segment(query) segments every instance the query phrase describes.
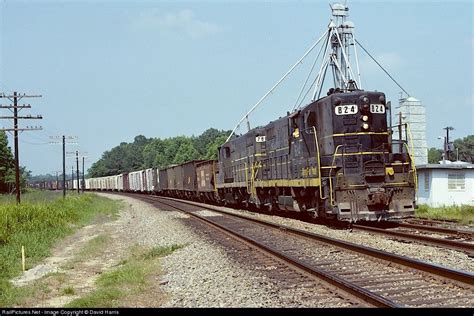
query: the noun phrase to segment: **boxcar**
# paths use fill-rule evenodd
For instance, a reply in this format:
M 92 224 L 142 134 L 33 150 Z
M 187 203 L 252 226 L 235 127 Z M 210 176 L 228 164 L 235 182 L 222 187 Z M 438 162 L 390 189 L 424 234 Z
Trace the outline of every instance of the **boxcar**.
M 143 192 L 144 190 L 144 170 L 140 170 L 140 171 L 129 172 L 129 177 L 130 191 L 135 192 Z
M 158 192 L 161 194 L 167 195 L 168 191 L 168 184 L 167 169 L 160 169 L 158 172 L 158 179 L 159 177 L 158 184 Z
M 153 193 L 157 188 L 157 180 L 158 182 L 157 175 L 157 170 L 154 168 L 144 169 L 145 180 L 144 183 L 144 190 L 149 193 Z
M 121 191 L 126 192 L 130 191 L 129 173 L 122 173 L 122 186 Z
M 90 190 L 91 188 L 91 179 L 85 179 L 84 182 L 85 182 L 84 185 L 84 189 L 86 190 Z
M 197 198 L 201 201 L 205 202 L 214 201 L 216 200 L 215 191 L 215 181 L 217 165 L 217 160 L 209 160 L 196 163 L 197 190 L 198 194 Z
M 168 182 L 167 189 L 170 193 L 174 194 L 178 194 L 178 191 L 181 191 L 183 188 L 182 180 L 183 178 L 183 171 L 182 166 L 178 165 L 175 165 L 170 167 L 166 169 Z

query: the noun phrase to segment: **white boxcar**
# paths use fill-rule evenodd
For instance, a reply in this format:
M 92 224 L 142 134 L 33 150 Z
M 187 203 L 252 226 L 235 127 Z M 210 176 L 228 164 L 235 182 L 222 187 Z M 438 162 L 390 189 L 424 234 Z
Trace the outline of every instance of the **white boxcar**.
M 102 177 L 98 179 L 99 181 L 99 189 L 102 190 L 106 190 L 106 178 L 104 177 Z
M 135 192 L 143 192 L 144 190 L 144 170 L 142 170 L 138 171 L 130 172 L 129 175 L 130 191 Z
M 155 190 L 156 170 L 157 169 L 151 168 L 144 170 L 145 175 L 145 179 L 144 183 L 145 185 L 144 190 L 147 192 L 152 192 Z
M 121 174 L 116 176 L 116 184 L 117 182 L 116 189 L 119 191 L 123 191 L 123 174 Z
M 122 176 L 121 174 L 119 175 L 114 175 L 113 178 L 113 182 L 114 188 L 113 186 L 114 191 L 120 191 L 122 187 L 123 183 L 121 183 L 122 181 Z

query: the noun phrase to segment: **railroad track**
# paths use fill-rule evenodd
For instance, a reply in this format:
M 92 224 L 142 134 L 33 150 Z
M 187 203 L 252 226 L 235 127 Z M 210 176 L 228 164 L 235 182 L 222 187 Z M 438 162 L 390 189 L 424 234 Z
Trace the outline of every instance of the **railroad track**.
M 364 231 L 372 233 L 386 235 L 394 238 L 394 239 L 414 241 L 429 245 L 456 250 L 464 252 L 471 257 L 474 257 L 474 244 L 468 242 L 473 240 L 474 233 L 470 231 L 429 226 L 413 224 L 400 222 L 401 223 L 396 223 L 394 228 L 384 228 L 374 227 L 369 224 L 353 224 L 351 228 L 358 230 Z M 439 236 L 441 234 L 446 236 L 432 237 L 432 235 L 427 235 L 426 232 Z M 400 228 L 405 228 L 401 230 Z
M 409 258 L 299 230 L 224 211 L 218 208 L 198 203 L 158 197 L 132 195 L 149 202 L 182 211 L 247 243 L 299 270 L 319 278 L 374 306 L 395 307 L 427 307 L 431 306 L 471 307 L 474 300 L 474 274 L 451 269 Z M 204 210 L 212 214 L 205 216 L 198 215 Z
M 435 224 L 454 224 L 455 222 L 447 220 L 431 220 L 423 218 L 419 220 L 427 225 L 416 224 L 398 221 L 392 221 L 385 223 L 363 223 L 347 225 L 347 228 L 351 227 L 353 229 L 380 235 L 385 235 L 397 240 L 412 242 L 417 242 L 421 244 L 459 251 L 466 253 L 469 257 L 474 257 L 474 232 L 470 230 L 462 230 L 458 228 L 451 228 L 441 227 Z M 332 222 L 320 221 L 310 218 L 298 216 L 300 214 L 292 214 L 291 218 L 297 219 L 311 223 L 323 225 L 327 226 L 333 224 Z M 410 220 L 418 220 L 418 218 L 410 218 Z M 208 207 L 214 207 L 208 204 L 204 204 Z M 278 214 L 271 215 L 282 216 Z M 402 230 L 399 228 L 407 228 Z M 434 233 L 436 237 L 432 237 Z

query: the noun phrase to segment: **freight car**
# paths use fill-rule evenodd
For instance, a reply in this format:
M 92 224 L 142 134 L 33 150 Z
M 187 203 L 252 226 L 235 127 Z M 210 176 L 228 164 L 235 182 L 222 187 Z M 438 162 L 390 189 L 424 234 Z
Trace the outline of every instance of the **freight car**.
M 199 195 L 196 168 L 203 160 L 194 160 L 178 165 L 173 165 L 158 172 L 159 176 L 158 177 L 160 182 L 159 191 L 156 193 L 180 198 L 196 199 Z

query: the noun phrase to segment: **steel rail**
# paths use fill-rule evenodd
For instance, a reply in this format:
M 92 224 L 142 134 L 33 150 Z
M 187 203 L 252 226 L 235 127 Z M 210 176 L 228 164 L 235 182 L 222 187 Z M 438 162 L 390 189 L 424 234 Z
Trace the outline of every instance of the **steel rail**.
M 456 249 L 468 253 L 469 255 L 474 256 L 474 244 L 466 243 L 452 240 L 437 238 L 421 235 L 412 234 L 404 232 L 395 231 L 378 228 L 362 225 L 358 225 L 354 224 L 352 227 L 359 230 L 377 233 L 378 234 L 382 234 L 398 238 L 419 241 L 432 245 L 439 246 L 447 246 L 451 249 Z
M 392 262 L 432 274 L 470 285 L 474 285 L 474 274 L 469 272 L 453 269 L 411 258 L 360 245 L 309 232 L 270 222 L 228 212 L 209 205 L 195 202 L 186 201 L 160 196 L 159 199 L 166 199 L 186 204 L 197 206 L 221 213 L 230 215 L 248 220 L 278 229 L 283 230 L 286 232 L 298 235 L 336 246 L 387 261 Z
M 379 307 L 403 307 L 403 305 L 398 304 L 379 295 L 325 271 L 307 264 L 300 260 L 287 255 L 270 246 L 263 244 L 252 238 L 243 235 L 231 229 L 210 220 L 204 217 L 182 209 L 174 205 L 169 204 L 154 198 L 144 198 L 147 200 L 163 204 L 178 210 L 196 218 L 210 225 L 226 232 L 231 235 L 252 245 L 264 252 L 268 253 L 284 261 L 288 264 L 296 267 L 345 291 L 363 300 L 372 305 Z M 179 200 L 170 199 L 175 202 L 182 202 Z
M 416 224 L 409 223 L 403 222 L 397 223 L 398 227 L 403 227 L 417 229 L 432 232 L 438 232 L 453 235 L 465 235 L 470 237 L 474 237 L 474 233 L 473 231 L 461 230 L 436 226 L 432 226 Z

